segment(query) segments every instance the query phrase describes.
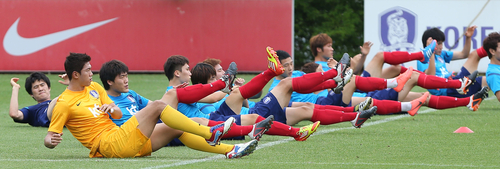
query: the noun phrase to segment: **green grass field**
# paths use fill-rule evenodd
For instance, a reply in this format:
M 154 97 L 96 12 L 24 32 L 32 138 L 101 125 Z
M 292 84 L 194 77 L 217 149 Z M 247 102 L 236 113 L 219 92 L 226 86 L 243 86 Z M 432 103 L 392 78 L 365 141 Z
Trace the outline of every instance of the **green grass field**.
M 320 127 L 317 132 L 304 142 L 297 142 L 287 137 L 275 136 L 264 136 L 259 143 L 258 149 L 252 154 L 241 159 L 227 160 L 224 156 L 196 151 L 185 147 L 167 147 L 153 153 L 151 157 L 119 159 L 88 158 L 89 150 L 83 146 L 65 129 L 62 143 L 56 149 L 47 149 L 43 144 L 43 140 L 47 132 L 47 128 L 33 127 L 26 124 L 14 123 L 8 114 L 9 105 L 12 88 L 9 83 L 10 77 L 19 77 L 21 86 L 19 102 L 20 107 L 36 104 L 34 100 L 24 91 L 24 79 L 29 75 L 25 74 L 0 74 L 0 90 L 1 94 L 0 103 L 0 132 L 0 168 L 166 168 L 170 167 L 181 168 L 500 168 L 500 147 L 498 140 L 500 133 L 498 106 L 498 101 L 490 94 L 490 98 L 483 102 L 478 112 L 473 112 L 465 107 L 443 110 L 436 110 L 423 107 L 416 116 L 400 115 L 375 116 L 366 122 L 362 129 L 354 129 L 349 122 Z M 164 75 L 156 74 L 131 74 L 130 79 L 130 88 L 142 95 L 152 100 L 159 99 L 168 85 L 168 81 Z M 52 83 L 52 98 L 64 91 L 64 86 L 56 82 L 59 78 L 55 75 L 48 75 Z M 463 126 L 468 127 L 475 132 L 468 134 L 452 132 Z M 254 75 L 239 75 L 248 81 Z M 312 123 L 304 121 L 295 126 L 299 127 Z M 223 141 L 230 144 L 241 143 L 244 141 Z M 94 75 L 94 80 L 99 82 L 98 75 Z

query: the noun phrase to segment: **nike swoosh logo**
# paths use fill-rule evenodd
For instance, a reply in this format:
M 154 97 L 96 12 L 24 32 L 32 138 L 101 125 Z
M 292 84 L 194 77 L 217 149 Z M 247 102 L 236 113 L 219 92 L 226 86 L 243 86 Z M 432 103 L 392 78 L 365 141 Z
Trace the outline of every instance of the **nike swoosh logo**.
M 18 33 L 17 29 L 20 18 L 17 19 L 14 23 L 8 30 L 3 40 L 3 46 L 6 52 L 11 55 L 16 56 L 21 56 L 31 54 L 46 48 L 63 41 L 83 33 L 118 19 L 118 17 L 110 19 L 90 24 L 61 31 L 37 37 L 31 38 L 27 38 L 21 37 Z
M 78 107 L 81 103 L 81 100 L 77 105 Z

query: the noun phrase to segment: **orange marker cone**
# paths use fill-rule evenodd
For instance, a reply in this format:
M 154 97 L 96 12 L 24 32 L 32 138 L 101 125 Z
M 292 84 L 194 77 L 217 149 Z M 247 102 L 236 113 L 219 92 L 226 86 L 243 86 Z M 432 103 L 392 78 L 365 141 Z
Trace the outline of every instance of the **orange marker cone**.
M 453 132 L 455 133 L 474 133 L 472 130 L 467 127 L 462 127 L 458 128 L 458 129 Z

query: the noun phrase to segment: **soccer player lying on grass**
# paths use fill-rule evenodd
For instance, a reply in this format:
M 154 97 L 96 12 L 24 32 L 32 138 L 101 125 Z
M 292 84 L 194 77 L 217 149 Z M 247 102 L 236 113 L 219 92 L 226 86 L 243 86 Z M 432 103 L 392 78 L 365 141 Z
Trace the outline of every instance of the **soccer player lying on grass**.
M 50 123 L 50 114 L 47 113 L 47 109 L 51 100 L 50 97 L 50 81 L 48 77 L 44 74 L 40 72 L 32 72 L 26 79 L 25 88 L 28 93 L 38 104 L 26 107 L 19 109 L 18 100 L 19 90 L 21 87 L 17 82 L 20 78 L 11 78 L 10 83 L 12 87 L 12 92 L 9 110 L 9 115 L 15 122 L 20 123 L 27 123 L 32 126 L 37 127 L 49 127 Z
M 487 55 L 469 55 L 470 50 L 471 46 L 471 36 L 474 34 L 476 26 L 470 26 L 465 33 L 465 42 L 463 50 L 459 52 L 446 51 L 442 50 L 445 39 L 445 35 L 442 31 L 437 28 L 427 29 L 422 36 L 422 41 L 425 48 L 425 45 L 429 44 L 429 39 L 433 39 L 437 41 L 436 50 L 435 48 L 434 55 L 429 59 L 429 63 L 424 63 L 417 60 L 417 66 L 418 70 L 424 72 L 428 75 L 433 75 L 444 78 L 459 79 L 464 77 L 469 76 L 474 73 L 477 69 L 480 59 Z M 469 88 L 468 86 L 469 93 L 464 93 L 456 90 L 450 89 L 442 88 L 438 89 L 440 90 L 432 89 L 428 91 L 433 95 L 458 97 L 462 98 L 465 97 L 469 97 L 478 92 L 484 87 L 487 86 L 486 78 L 481 76 L 475 77 L 475 81 Z M 466 57 L 467 59 L 460 71 L 456 76 L 452 76 L 452 73 L 448 71 L 446 67 L 446 63 L 450 63 L 451 60 L 465 59 Z
M 497 32 L 493 32 L 488 35 L 483 41 L 483 47 L 477 50 L 475 54 L 479 55 L 480 57 L 484 55 L 487 55 L 490 59 L 490 63 L 488 66 L 486 73 L 486 78 L 488 86 L 490 87 L 499 102 L 500 100 L 500 87 L 500 34 Z
M 266 119 L 256 114 L 249 114 L 241 115 L 234 113 L 233 109 L 238 111 L 241 109 L 244 98 L 239 93 L 240 90 L 244 90 L 252 85 L 251 83 L 240 87 L 235 87 L 221 107 L 207 114 L 205 114 L 200 111 L 200 107 L 203 107 L 202 103 L 195 103 L 189 104 L 179 103 L 178 110 L 183 113 L 188 117 L 193 118 L 198 117 L 198 120 L 206 121 L 201 124 L 213 125 L 215 121 L 222 121 L 230 117 L 235 117 L 237 125 L 242 125 L 243 127 L 261 122 Z M 183 84 L 180 82 L 187 82 L 191 77 L 191 71 L 189 71 L 189 60 L 185 57 L 177 55 L 169 57 L 164 65 L 165 74 L 169 80 L 169 86 L 166 91 L 173 89 L 173 86 L 177 86 Z M 269 130 L 264 134 L 272 135 L 289 136 L 299 141 L 304 141 L 313 133 L 314 133 L 319 125 L 319 122 L 300 128 L 295 128 L 280 122 L 274 122 Z M 202 63 L 201 63 L 196 66 L 196 70 L 202 71 L 208 74 L 208 77 L 204 78 L 205 84 L 209 79 L 210 77 L 214 77 L 216 73 L 212 66 Z M 233 62 L 226 73 L 234 74 L 237 65 Z M 251 138 L 257 137 L 255 132 L 250 132 L 252 129 L 248 127 L 248 131 Z M 198 84 L 198 81 L 193 81 L 193 84 Z M 247 95 L 254 95 L 252 92 Z M 197 74 L 197 79 L 201 79 L 200 78 Z M 265 116 L 267 118 L 273 116 Z M 240 135 L 232 135 L 236 137 Z M 274 73 L 271 70 L 269 73 Z
M 247 143 L 241 152 L 233 145 L 219 144 L 219 140 L 229 130 L 232 123 L 231 120 L 211 128 L 198 124 L 175 110 L 178 101 L 193 102 L 206 96 L 205 91 L 209 90 L 209 93 L 229 87 L 226 82 L 221 80 L 208 85 L 197 85 L 183 89 L 178 89 L 165 93 L 161 100 L 153 102 L 138 112 L 120 127 L 113 123 L 110 118 L 118 119 L 122 117 L 122 112 L 111 100 L 104 89 L 98 83 L 92 82 L 92 74 L 90 62 L 91 58 L 85 54 L 71 53 L 66 59 L 64 66 L 69 79 L 69 87 L 60 95 L 52 112 L 52 120 L 43 144 L 48 148 L 55 148 L 62 140 L 62 130 L 65 125 L 74 137 L 90 150 L 89 157 L 116 157 L 123 158 L 127 157 L 146 156 L 166 145 L 173 137 L 179 137 L 188 147 L 198 150 L 226 155 L 229 158 L 237 158 L 253 152 L 257 145 L 257 141 L 253 140 Z M 156 126 L 156 122 L 160 119 L 167 125 Z M 159 132 L 163 134 L 152 134 Z
M 107 91 L 108 95 L 117 105 L 123 112 L 122 118 L 118 119 L 112 119 L 114 123 L 120 126 L 138 112 L 147 106 L 151 101 L 141 96 L 134 91 L 128 88 L 128 67 L 122 62 L 117 60 L 113 60 L 103 64 L 100 70 L 99 75 L 104 87 Z M 272 117 L 266 119 L 262 118 L 258 123 L 254 123 L 257 117 L 251 116 L 254 120 L 253 123 L 245 124 L 248 126 L 238 126 L 237 124 L 233 124 L 230 131 L 222 137 L 224 138 L 248 135 L 253 139 L 259 140 L 260 138 L 271 126 L 273 119 Z M 215 126 L 223 123 L 232 116 L 228 116 L 220 121 L 215 121 L 202 118 L 193 118 L 191 119 L 205 126 Z M 157 126 L 165 125 L 160 121 Z M 243 147 L 243 145 L 235 145 L 238 146 Z M 249 114 L 246 118 L 250 118 Z
M 481 100 L 487 97 L 487 87 L 479 91 L 472 96 L 465 98 L 459 98 L 453 97 L 428 95 L 425 93 L 411 92 L 412 88 L 417 85 L 427 89 L 448 88 L 448 90 L 454 90 L 460 93 L 467 93 L 469 87 L 475 82 L 477 71 L 470 75 L 461 78 L 457 80 L 446 79 L 435 76 L 427 75 L 419 71 L 412 71 L 411 78 L 405 85 L 403 89 L 399 92 L 391 89 L 368 92 L 356 89 L 356 85 L 352 84 L 347 84 L 343 92 L 347 96 L 353 93 L 352 102 L 354 104 L 358 103 L 366 99 L 363 97 L 372 97 L 374 100 L 373 105 L 387 105 L 384 107 L 378 109 L 377 114 L 390 114 L 398 112 L 408 112 L 411 116 L 415 115 L 421 105 L 424 105 L 436 109 L 443 109 L 466 106 L 471 110 L 476 111 L 481 103 L 473 100 Z M 375 71 L 380 75 L 390 71 L 382 71 L 382 65 L 370 63 L 360 76 L 370 77 L 372 73 L 367 71 Z M 397 72 L 408 72 L 409 69 L 399 65 L 394 65 L 387 69 L 394 71 L 398 68 Z M 351 64 L 355 67 L 362 63 L 359 54 L 351 59 Z M 357 84 L 358 76 L 352 80 Z M 400 62 L 394 61 L 393 64 L 400 64 Z M 395 101 L 403 101 L 401 102 L 390 102 L 390 100 Z M 372 66 L 379 66 L 379 68 L 372 68 Z M 435 41 L 431 43 L 435 44 Z
M 286 79 L 282 82 L 253 107 L 249 109 L 249 114 L 258 114 L 264 117 L 272 115 L 280 122 L 292 125 L 304 120 L 308 120 L 313 122 L 317 122 L 321 121 L 322 124 L 332 124 L 347 121 L 352 121 L 355 127 L 359 127 L 368 119 L 364 116 L 371 117 L 375 109 L 367 110 L 359 110 L 360 112 L 351 111 L 347 112 L 338 111 L 333 108 L 325 106 L 321 109 L 311 109 L 299 107 L 287 108 L 285 112 L 283 108 L 287 105 L 293 90 L 303 90 L 310 93 L 309 88 L 316 88 L 321 89 L 334 87 L 331 83 L 335 84 L 337 82 L 332 79 L 335 75 L 336 70 L 331 70 L 323 74 L 321 73 L 307 75 L 303 77 Z M 267 51 L 270 66 L 267 70 L 254 77 L 251 81 L 235 90 L 222 105 L 230 107 L 231 113 L 238 114 L 241 107 L 241 103 L 243 99 L 253 95 L 258 92 L 273 78 L 282 73 L 282 67 L 275 52 L 268 46 Z M 215 75 L 209 73 L 200 67 L 209 67 L 213 73 L 213 69 L 210 65 L 202 66 L 205 64 L 198 64 L 193 70 L 193 83 L 207 83 Z M 324 77 L 324 75 L 331 77 Z

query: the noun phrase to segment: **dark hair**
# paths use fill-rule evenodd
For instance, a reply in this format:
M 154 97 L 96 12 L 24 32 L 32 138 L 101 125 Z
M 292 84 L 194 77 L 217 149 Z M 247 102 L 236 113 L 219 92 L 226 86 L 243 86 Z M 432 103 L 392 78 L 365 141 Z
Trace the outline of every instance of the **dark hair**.
M 318 67 L 320 65 L 314 62 L 310 62 L 308 63 L 307 63 L 303 66 L 301 70 L 305 73 L 312 73 L 316 72 L 316 71 Z
M 70 53 L 70 55 L 66 57 L 66 59 L 64 65 L 66 73 L 70 81 L 72 78 L 72 73 L 75 71 L 79 73 L 81 73 L 81 71 L 86 63 L 91 61 L 91 57 L 87 55 L 84 53 Z
M 487 53 L 489 58 L 491 59 L 492 57 L 492 53 L 490 53 L 489 49 L 497 50 L 498 44 L 500 41 L 500 34 L 497 32 L 491 32 L 483 41 L 483 47 L 484 49 Z
M 40 72 L 33 72 L 26 78 L 25 87 L 26 91 L 31 95 L 33 94 L 32 91 L 32 86 L 34 82 L 43 80 L 47 85 L 49 89 L 51 87 L 49 78 L 44 74 Z
M 320 34 L 313 36 L 310 40 L 310 49 L 312 52 L 314 58 L 317 54 L 317 48 L 323 48 L 326 44 L 331 43 L 332 43 L 332 38 L 326 34 L 324 33 L 320 33 Z
M 109 84 L 106 82 L 109 80 L 114 82 L 115 78 L 123 73 L 128 73 L 129 70 L 127 66 L 122 62 L 118 60 L 112 60 L 107 62 L 102 65 L 100 70 L 99 75 L 100 78 L 104 88 L 106 89 L 104 90 L 109 90 L 110 88 Z
M 216 71 L 214 67 L 209 64 L 203 63 L 198 63 L 193 67 L 191 71 L 192 75 L 191 76 L 191 80 L 192 84 L 207 84 L 209 79 L 213 76 L 217 75 L 216 74 Z
M 281 63 L 282 60 L 292 57 L 285 51 L 281 50 L 277 50 L 276 53 L 278 56 Z
M 174 76 L 174 72 L 177 70 L 182 71 L 182 66 L 186 65 L 184 64 L 189 64 L 189 60 L 185 57 L 180 55 L 173 55 L 168 58 L 164 65 L 164 72 L 168 79 L 171 80 Z
M 214 67 L 222 62 L 220 61 L 222 60 L 212 58 L 208 58 L 206 59 L 201 63 L 205 63 L 210 65 Z
M 433 39 L 437 40 L 435 41 L 440 41 L 444 42 L 445 40 L 445 35 L 442 31 L 435 27 L 430 29 L 429 29 L 424 32 L 422 36 L 422 41 L 424 48 L 427 46 L 427 40 L 430 36 Z

